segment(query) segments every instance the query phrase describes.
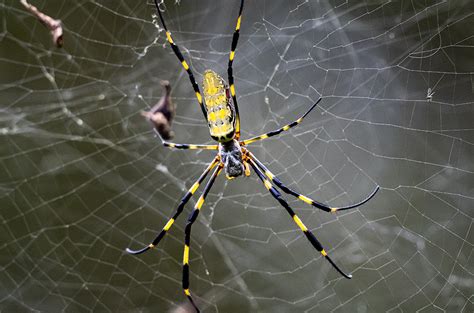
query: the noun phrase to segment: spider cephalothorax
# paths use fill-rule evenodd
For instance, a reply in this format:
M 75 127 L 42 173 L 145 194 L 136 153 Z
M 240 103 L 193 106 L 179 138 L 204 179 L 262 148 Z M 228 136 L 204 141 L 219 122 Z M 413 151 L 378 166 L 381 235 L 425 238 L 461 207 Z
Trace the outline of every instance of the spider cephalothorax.
M 194 90 L 198 102 L 208 124 L 211 136 L 219 144 L 209 145 L 179 144 L 166 141 L 157 133 L 164 146 L 177 149 L 197 149 L 218 150 L 217 155 L 183 197 L 174 214 L 153 241 L 147 246 L 139 250 L 132 250 L 127 248 L 127 252 L 134 254 L 140 254 L 156 246 L 166 234 L 183 211 L 185 205 L 197 190 L 212 169 L 214 170 L 189 217 L 185 230 L 182 285 L 185 294 L 195 309 L 199 312 L 189 289 L 189 277 L 190 267 L 189 263 L 191 228 L 198 216 L 206 197 L 223 168 L 228 178 L 234 178 L 243 175 L 249 176 L 251 167 L 265 187 L 287 212 L 306 237 L 313 247 L 342 275 L 346 278 L 353 277 L 345 273 L 335 264 L 314 234 L 305 225 L 282 196 L 278 189 L 314 207 L 324 211 L 333 213 L 342 210 L 346 210 L 360 206 L 370 200 L 378 190 L 378 185 L 373 192 L 361 202 L 349 206 L 336 208 L 311 199 L 287 187 L 261 162 L 245 147 L 253 142 L 275 136 L 300 124 L 305 117 L 317 106 L 321 98 L 315 103 L 300 118 L 280 128 L 261 135 L 244 140 L 240 140 L 240 119 L 234 83 L 233 71 L 232 67 L 240 31 L 242 9 L 244 4 L 244 0 L 241 3 L 232 42 L 228 65 L 228 88 L 223 78 L 210 69 L 203 74 L 203 84 L 205 104 L 191 69 L 185 60 L 178 47 L 174 42 L 165 24 L 156 0 L 155 1 L 160 19 L 166 32 L 167 40 L 187 73 Z
M 242 157 L 242 150 L 240 144 L 236 140 L 232 140 L 227 142 L 221 143 L 219 145 L 219 153 L 220 159 L 223 164 L 225 173 L 227 178 L 234 178 L 242 175 L 245 168 L 244 163 Z

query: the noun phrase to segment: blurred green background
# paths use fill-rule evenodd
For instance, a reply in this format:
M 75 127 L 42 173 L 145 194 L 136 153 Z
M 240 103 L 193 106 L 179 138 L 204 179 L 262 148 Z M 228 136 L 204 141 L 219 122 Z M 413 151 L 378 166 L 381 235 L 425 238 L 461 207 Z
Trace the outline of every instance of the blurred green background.
M 271 130 L 300 116 L 318 97 L 325 97 L 318 108 L 301 125 L 284 135 L 253 144 L 249 149 L 290 187 L 332 206 L 342 206 L 362 200 L 377 184 L 382 188 L 373 200 L 360 208 L 331 215 L 286 197 L 308 227 L 314 231 L 336 263 L 355 276 L 351 281 L 343 279 L 315 250 L 254 175 L 230 181 L 219 177 L 193 230 L 191 253 L 191 289 L 202 312 L 474 312 L 474 252 L 474 101 L 474 5 L 469 1 L 248 1 L 245 5 L 240 38 L 234 66 L 244 139 Z M 191 312 L 181 288 L 181 268 L 186 212 L 156 249 L 140 256 L 126 255 L 125 247 L 140 248 L 155 237 L 184 194 L 212 158 L 214 152 L 174 151 L 162 147 L 140 113 L 157 102 L 162 93 L 159 81 L 167 78 L 173 86 L 173 99 L 178 106 L 174 129 L 177 143 L 210 143 L 209 133 L 185 73 L 166 42 L 164 32 L 157 26 L 153 1 L 31 1 L 42 11 L 64 22 L 64 49 L 54 48 L 48 31 L 20 5 L 19 1 L 1 0 L 0 5 L 0 267 L 0 312 Z M 162 6 L 168 26 L 200 82 L 205 69 L 211 68 L 226 77 L 227 62 L 239 1 L 180 1 L 168 1 Z M 196 201 L 192 199 L 185 209 L 188 213 Z

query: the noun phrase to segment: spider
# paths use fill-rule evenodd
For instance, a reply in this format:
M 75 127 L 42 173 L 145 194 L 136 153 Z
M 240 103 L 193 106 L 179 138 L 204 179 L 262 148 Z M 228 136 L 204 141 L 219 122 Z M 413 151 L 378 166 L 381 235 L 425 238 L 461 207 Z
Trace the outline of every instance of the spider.
M 228 63 L 228 86 L 221 76 L 211 70 L 205 70 L 203 77 L 203 97 L 191 69 L 171 35 L 165 24 L 158 2 L 154 0 L 158 14 L 166 34 L 167 41 L 188 75 L 197 99 L 208 125 L 211 137 L 218 144 L 210 145 L 182 144 L 166 141 L 155 131 L 164 146 L 176 149 L 198 149 L 217 150 L 217 154 L 198 179 L 189 189 L 182 199 L 173 215 L 150 244 L 139 250 L 126 249 L 127 252 L 134 255 L 143 253 L 155 247 L 165 236 L 182 212 L 184 207 L 211 171 L 213 171 L 194 207 L 188 219 L 185 229 L 182 286 L 185 294 L 197 312 L 200 312 L 190 292 L 189 274 L 190 270 L 189 259 L 190 249 L 191 229 L 198 216 L 206 197 L 213 185 L 218 175 L 224 170 L 226 177 L 232 179 L 243 175 L 249 176 L 251 167 L 270 193 L 284 208 L 312 245 L 343 277 L 350 279 L 352 275 L 345 273 L 335 264 L 314 234 L 305 225 L 283 198 L 278 188 L 284 192 L 306 203 L 326 212 L 333 213 L 358 207 L 370 200 L 379 189 L 378 185 L 372 193 L 359 203 L 337 208 L 326 205 L 294 191 L 286 186 L 261 162 L 247 149 L 247 145 L 257 141 L 278 135 L 300 124 L 307 115 L 315 108 L 322 98 L 315 103 L 298 119 L 280 128 L 261 135 L 244 140 L 240 140 L 240 120 L 233 75 L 233 63 L 239 36 L 244 0 L 241 0 Z

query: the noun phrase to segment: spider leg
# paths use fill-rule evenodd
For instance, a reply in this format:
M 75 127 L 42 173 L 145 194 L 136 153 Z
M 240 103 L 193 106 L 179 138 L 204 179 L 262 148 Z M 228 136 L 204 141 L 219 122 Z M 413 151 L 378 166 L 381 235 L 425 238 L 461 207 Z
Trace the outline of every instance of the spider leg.
M 235 90 L 233 72 L 233 67 L 232 67 L 239 36 L 243 6 L 244 6 L 244 0 L 241 0 L 241 3 L 234 33 L 231 47 L 231 51 L 229 56 L 228 69 L 228 76 L 229 86 L 235 110 L 235 120 L 236 118 L 235 127 L 235 137 L 238 141 L 240 136 L 240 118 L 237 101 Z
M 175 221 L 183 211 L 185 205 L 193 195 L 212 168 L 214 168 L 218 162 L 218 157 L 215 157 L 213 161 L 209 165 L 206 169 L 183 197 L 174 214 L 168 221 L 161 231 L 149 245 L 139 250 L 133 250 L 126 248 L 127 252 L 135 255 L 143 253 L 152 248 L 156 246 L 166 234 L 171 227 Z
M 218 145 L 206 145 L 186 144 L 181 144 L 169 142 L 166 141 L 162 144 L 166 147 L 177 149 L 190 150 L 216 150 L 218 149 Z
M 282 198 L 280 192 L 274 187 L 270 181 L 265 178 L 266 177 L 251 158 L 249 161 L 252 167 L 271 194 L 286 210 L 292 218 L 297 225 L 303 232 L 314 248 L 321 253 L 332 266 L 343 276 L 348 279 L 352 278 L 352 275 L 344 273 L 332 260 L 328 255 L 322 245 L 317 239 L 311 231 L 305 226 L 301 220 L 295 213 L 291 208 L 287 202 Z
M 198 84 L 197 84 L 192 71 L 190 67 L 187 63 L 178 46 L 174 42 L 171 36 L 170 32 L 167 28 L 162 15 L 159 7 L 158 0 L 154 0 L 157 11 L 162 24 L 166 32 L 167 39 L 173 51 L 177 57 L 188 74 L 189 78 L 195 92 L 196 97 L 207 122 L 207 113 L 205 107 L 203 103 L 202 96 L 200 92 Z
M 183 269 L 182 286 L 185 294 L 197 312 L 200 312 L 198 308 L 192 298 L 189 288 L 189 273 L 190 269 L 189 260 L 190 245 L 191 229 L 193 224 L 196 220 L 198 216 L 202 206 L 208 193 L 212 187 L 217 177 L 220 173 L 222 169 L 222 164 L 220 164 L 215 170 L 206 185 L 200 197 L 196 203 L 193 211 L 189 216 L 188 221 L 185 228 L 185 241 L 183 257 Z
M 323 98 L 319 98 L 317 102 L 311 106 L 307 112 L 303 114 L 300 118 L 296 120 L 291 123 L 284 126 L 276 130 L 274 130 L 259 136 L 253 137 L 249 139 L 241 141 L 241 144 L 246 145 L 264 139 L 277 135 L 294 127 L 301 123 L 304 118 L 313 110 L 322 99 Z
M 153 129 L 158 138 L 160 139 L 163 146 L 175 149 L 190 150 L 218 150 L 218 145 L 212 145 L 192 144 L 185 144 L 175 143 L 164 140 L 157 130 L 154 127 Z
M 251 152 L 247 150 L 250 157 L 256 164 L 273 183 L 286 193 L 294 196 L 300 200 L 317 208 L 327 212 L 334 213 L 338 211 L 346 210 L 358 207 L 364 204 L 370 200 L 376 193 L 379 189 L 379 185 L 374 189 L 370 195 L 363 200 L 357 203 L 342 207 L 330 207 L 327 205 L 311 199 L 304 195 L 298 193 L 285 186 L 273 173 L 269 171 L 267 167 L 258 160 Z

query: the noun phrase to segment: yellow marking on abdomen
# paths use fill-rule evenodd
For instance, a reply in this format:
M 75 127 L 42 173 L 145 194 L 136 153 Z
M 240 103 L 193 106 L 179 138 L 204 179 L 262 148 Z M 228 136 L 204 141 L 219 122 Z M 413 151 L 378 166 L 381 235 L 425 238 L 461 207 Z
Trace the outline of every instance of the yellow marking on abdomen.
M 211 122 L 215 122 L 218 120 L 222 120 L 228 117 L 229 113 L 229 110 L 226 108 L 221 108 L 220 110 L 214 111 L 208 113 L 208 120 Z
M 223 125 L 215 126 L 211 126 L 210 131 L 212 136 L 224 136 L 233 131 L 233 125 L 229 123 L 224 123 Z
M 323 249 L 322 251 L 321 249 L 321 253 L 325 258 L 327 256 L 327 252 Z
M 190 296 L 190 292 L 189 289 L 185 289 L 184 292 L 186 296 Z
M 307 227 L 306 227 L 297 215 L 294 215 L 293 218 L 295 222 L 300 228 L 303 232 L 304 232 L 308 231 Z

